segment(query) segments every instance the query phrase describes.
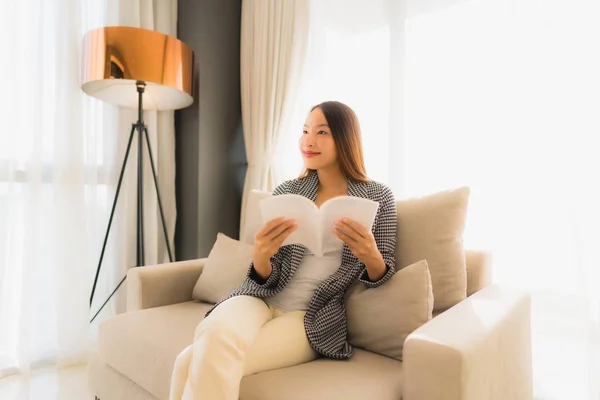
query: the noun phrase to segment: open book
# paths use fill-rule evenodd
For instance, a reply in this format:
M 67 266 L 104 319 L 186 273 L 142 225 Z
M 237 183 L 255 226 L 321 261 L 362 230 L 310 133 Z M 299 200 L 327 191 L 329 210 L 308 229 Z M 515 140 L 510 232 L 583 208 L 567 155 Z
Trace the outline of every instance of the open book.
M 292 218 L 296 220 L 298 224 L 296 230 L 289 235 L 282 245 L 299 244 L 306 246 L 314 255 L 320 256 L 338 247 L 342 242 L 333 231 L 335 221 L 345 217 L 355 221 L 370 231 L 372 228 L 379 204 L 374 201 L 360 197 L 346 196 L 335 197 L 326 201 L 318 208 L 314 202 L 303 196 L 295 194 L 283 194 L 262 199 L 259 203 L 263 224 L 278 217 Z

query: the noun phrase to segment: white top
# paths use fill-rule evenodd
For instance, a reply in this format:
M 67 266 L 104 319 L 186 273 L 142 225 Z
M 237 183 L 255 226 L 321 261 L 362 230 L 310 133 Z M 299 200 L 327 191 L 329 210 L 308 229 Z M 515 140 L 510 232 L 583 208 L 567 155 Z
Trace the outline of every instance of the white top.
M 322 282 L 333 274 L 340 268 L 343 243 L 340 243 L 338 247 L 326 253 L 321 257 L 315 255 L 307 249 L 303 258 L 295 273 L 289 283 L 281 292 L 274 296 L 265 298 L 264 301 L 271 306 L 286 311 L 308 310 L 309 304 L 315 291 Z

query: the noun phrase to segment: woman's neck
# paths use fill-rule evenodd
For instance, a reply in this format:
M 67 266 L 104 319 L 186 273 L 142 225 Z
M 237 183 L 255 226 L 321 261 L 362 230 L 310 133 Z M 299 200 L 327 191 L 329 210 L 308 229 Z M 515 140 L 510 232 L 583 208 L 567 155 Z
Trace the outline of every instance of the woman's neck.
M 317 170 L 317 173 L 319 181 L 319 186 L 318 190 L 323 193 L 332 193 L 334 194 L 347 193 L 348 186 L 348 182 L 342 173 L 339 167 L 333 167 L 328 169 L 321 169 Z

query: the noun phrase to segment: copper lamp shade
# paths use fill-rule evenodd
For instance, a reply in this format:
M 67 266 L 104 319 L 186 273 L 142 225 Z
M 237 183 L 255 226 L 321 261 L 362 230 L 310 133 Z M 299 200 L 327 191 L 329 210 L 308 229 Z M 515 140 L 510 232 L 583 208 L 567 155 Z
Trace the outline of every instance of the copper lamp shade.
M 130 108 L 138 108 L 138 94 L 136 90 L 136 81 L 145 83 L 143 110 L 174 110 L 184 108 L 193 103 L 192 91 L 193 53 L 185 43 L 173 37 L 154 31 L 135 27 L 113 26 L 99 28 L 88 32 L 84 37 L 83 41 L 81 71 L 81 88 L 87 94 L 115 105 Z

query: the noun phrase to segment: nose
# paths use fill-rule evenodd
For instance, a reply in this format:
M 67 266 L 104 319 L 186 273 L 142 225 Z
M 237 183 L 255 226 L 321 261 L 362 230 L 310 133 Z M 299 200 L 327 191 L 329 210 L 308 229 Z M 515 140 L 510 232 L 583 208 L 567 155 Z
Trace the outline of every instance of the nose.
M 304 135 L 304 145 L 310 148 L 314 147 L 315 136 L 310 133 Z

